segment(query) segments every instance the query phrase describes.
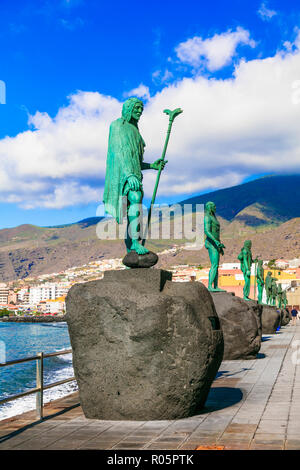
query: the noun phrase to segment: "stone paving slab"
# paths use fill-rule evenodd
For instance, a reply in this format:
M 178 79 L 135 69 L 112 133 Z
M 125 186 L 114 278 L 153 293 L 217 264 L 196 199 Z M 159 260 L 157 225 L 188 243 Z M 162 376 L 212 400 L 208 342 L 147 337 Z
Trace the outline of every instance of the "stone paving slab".
M 141 449 L 164 450 L 193 450 L 200 446 L 218 446 L 225 449 L 256 450 L 300 450 L 300 362 L 297 357 L 294 341 L 300 340 L 300 326 L 293 326 L 289 324 L 274 335 L 263 335 L 262 347 L 256 360 L 223 361 L 212 387 L 205 408 L 201 414 L 185 419 L 170 421 L 105 421 L 86 419 L 83 414 L 78 402 L 78 392 L 45 405 L 45 420 L 37 422 L 33 411 L 0 422 L 0 450 L 11 449 L 16 450 L 103 449 L 136 450 Z

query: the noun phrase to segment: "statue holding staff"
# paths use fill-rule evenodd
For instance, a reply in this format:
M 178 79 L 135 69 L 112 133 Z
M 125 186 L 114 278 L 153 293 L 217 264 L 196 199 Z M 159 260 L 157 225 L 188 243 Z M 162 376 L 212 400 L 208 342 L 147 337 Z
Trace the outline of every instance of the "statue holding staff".
M 276 284 L 277 278 L 272 277 L 271 290 L 271 304 L 272 306 L 276 306 L 276 301 L 278 289 Z
M 269 305 L 271 304 L 272 290 L 272 272 L 270 271 L 269 270 L 265 279 L 266 297 L 266 301 L 267 305 Z
M 155 170 L 162 170 L 167 162 L 160 158 L 151 164 L 143 161 L 145 143 L 138 129 L 138 123 L 144 108 L 143 102 L 137 98 L 131 98 L 124 102 L 122 110 L 122 117 L 112 122 L 110 127 L 104 193 L 103 200 L 106 212 L 111 215 L 120 223 L 126 213 L 128 222 L 126 244 L 127 252 L 134 251 L 139 255 L 147 254 L 150 251 L 139 242 L 142 238 L 140 231 L 140 223 L 139 221 L 143 196 L 142 174 L 142 170 L 154 169 Z M 124 213 L 123 199 L 125 195 L 127 198 L 127 205 L 125 214 Z
M 281 308 L 282 306 L 282 298 L 283 294 L 282 285 L 279 283 L 277 286 L 277 298 L 278 308 Z
M 262 304 L 263 291 L 264 287 L 264 277 L 263 260 L 258 260 L 257 266 L 256 279 L 258 291 L 258 303 L 261 304 Z
M 238 258 L 241 264 L 241 269 L 243 273 L 245 284 L 244 283 L 243 294 L 243 298 L 246 300 L 251 300 L 249 297 L 250 292 L 251 274 L 251 267 L 253 263 L 257 261 L 258 260 L 253 260 L 251 250 L 252 244 L 251 240 L 246 240 L 242 249 L 239 255 L 238 254 Z
M 206 237 L 205 246 L 208 251 L 211 265 L 209 276 L 208 290 L 212 292 L 225 292 L 218 287 L 218 271 L 219 265 L 220 255 L 224 255 L 224 250 L 225 246 L 221 243 L 220 238 L 220 224 L 215 214 L 216 208 L 215 203 L 210 201 L 205 204 L 204 226 L 204 230 Z
M 288 300 L 287 302 L 287 293 L 286 289 L 284 290 L 283 291 L 282 296 L 282 300 L 284 308 L 286 308 Z
M 143 158 L 145 143 L 138 129 L 138 123 L 144 108 L 143 102 L 137 98 L 130 98 L 123 103 L 122 117 L 114 121 L 110 127 L 107 158 L 105 184 L 103 200 L 106 212 L 113 216 L 119 224 L 125 215 L 127 216 L 127 233 L 126 242 L 127 254 L 123 260 L 123 264 L 130 268 L 150 267 L 157 263 L 158 258 L 156 254 L 149 251 L 144 245 L 146 240 L 143 236 L 140 220 L 142 215 L 142 201 L 143 197 L 142 170 L 153 169 L 158 171 L 154 190 L 148 215 L 147 230 L 151 220 L 151 210 L 154 205 L 161 172 L 166 165 L 165 156 L 174 119 L 183 112 L 179 107 L 174 110 L 165 109 L 164 111 L 169 117 L 169 123 L 162 156 L 153 163 L 145 163 Z M 124 203 L 125 198 L 126 208 Z

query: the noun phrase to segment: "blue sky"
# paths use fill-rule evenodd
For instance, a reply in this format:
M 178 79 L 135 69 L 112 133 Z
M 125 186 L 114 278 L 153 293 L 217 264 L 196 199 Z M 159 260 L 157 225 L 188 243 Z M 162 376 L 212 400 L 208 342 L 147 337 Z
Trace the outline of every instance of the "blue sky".
M 299 106 L 283 106 L 287 99 L 286 88 L 297 90 L 299 45 L 300 7 L 293 1 L 254 1 L 240 0 L 205 2 L 194 0 L 137 2 L 82 0 L 17 1 L 1 0 L 0 35 L 0 79 L 6 83 L 6 104 L 0 104 L 0 186 L 1 228 L 27 223 L 50 225 L 70 222 L 94 216 L 102 195 L 108 126 L 118 115 L 125 97 L 135 94 L 145 98 L 145 115 L 141 119 L 141 129 L 147 145 L 146 161 L 157 158 L 162 148 L 166 124 L 161 112 L 165 105 L 184 107 L 184 118 L 179 117 L 173 130 L 168 156 L 169 163 L 163 176 L 158 202 L 174 202 L 204 192 L 239 183 L 260 175 L 300 171 L 296 121 L 299 116 Z M 271 84 L 274 100 L 268 101 L 262 83 L 275 76 Z M 145 185 L 146 201 L 150 198 L 154 175 L 149 175 Z M 263 99 L 269 112 L 262 119 L 260 105 Z M 239 108 L 238 93 L 245 105 Z M 280 110 L 284 108 L 284 118 L 280 119 Z M 284 164 L 291 154 L 290 166 Z M 211 159 L 216 163 L 210 166 L 206 162 Z M 219 155 L 226 151 L 226 159 Z M 226 104 L 227 114 L 222 114 Z

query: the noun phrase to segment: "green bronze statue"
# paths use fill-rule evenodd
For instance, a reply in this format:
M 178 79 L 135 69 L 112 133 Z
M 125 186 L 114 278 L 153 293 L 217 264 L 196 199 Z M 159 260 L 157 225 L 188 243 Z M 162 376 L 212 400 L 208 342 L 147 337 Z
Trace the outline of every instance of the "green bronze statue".
M 109 133 L 105 183 L 103 200 L 106 212 L 113 216 L 120 224 L 126 214 L 128 222 L 126 244 L 127 252 L 134 251 L 139 255 L 147 254 L 150 251 L 140 243 L 142 236 L 140 232 L 140 224 L 139 219 L 141 212 L 143 195 L 142 174 L 142 170 L 146 170 L 150 169 L 159 170 L 163 169 L 167 162 L 160 158 L 151 164 L 143 161 L 145 143 L 138 129 L 138 123 L 144 108 L 143 102 L 137 98 L 131 98 L 124 102 L 122 110 L 122 117 L 112 122 Z M 124 210 L 123 199 L 127 195 L 127 206 Z
M 271 289 L 271 304 L 272 306 L 276 306 L 276 302 L 278 289 L 277 286 L 276 282 L 277 280 L 276 278 L 272 278 Z
M 261 304 L 262 304 L 263 291 L 264 287 L 264 277 L 263 260 L 258 260 L 257 269 L 256 278 L 258 293 L 258 303 Z
M 204 224 L 204 230 L 206 238 L 205 242 L 205 246 L 208 251 L 211 264 L 209 275 L 208 290 L 212 292 L 225 292 L 218 287 L 218 271 L 219 265 L 220 255 L 224 255 L 224 251 L 225 246 L 221 243 L 220 238 L 220 225 L 215 214 L 216 210 L 216 206 L 212 201 L 206 203 L 205 207 Z
M 271 304 L 272 292 L 272 273 L 273 272 L 269 271 L 265 279 L 266 298 L 267 305 L 269 305 Z
M 283 294 L 282 285 L 279 283 L 277 286 L 277 304 L 278 308 L 281 308 L 282 306 L 282 298 Z
M 251 300 L 249 297 L 250 292 L 251 274 L 251 267 L 253 263 L 257 261 L 258 260 L 253 260 L 251 251 L 252 243 L 250 240 L 246 240 L 242 249 L 241 250 L 240 255 L 239 253 L 238 258 L 241 264 L 240 265 L 241 269 L 243 273 L 245 284 L 244 283 L 243 294 L 243 298 L 246 300 Z
M 286 288 L 284 291 L 283 289 L 282 298 L 283 307 L 286 309 L 288 301 L 287 300 L 287 295 Z

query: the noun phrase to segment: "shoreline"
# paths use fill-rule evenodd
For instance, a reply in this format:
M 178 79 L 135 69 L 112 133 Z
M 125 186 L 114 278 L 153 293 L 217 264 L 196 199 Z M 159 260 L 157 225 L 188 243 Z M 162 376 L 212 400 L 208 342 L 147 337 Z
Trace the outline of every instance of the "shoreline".
M 78 406 L 80 406 L 79 397 L 79 391 L 73 391 L 63 396 L 56 398 L 44 403 L 44 420 L 48 418 L 57 411 L 61 411 L 70 407 L 68 402 L 74 402 L 73 406 L 78 403 Z M 28 421 L 29 426 L 36 422 L 36 411 L 34 407 L 32 409 L 24 411 L 6 418 L 0 419 L 0 440 L 5 434 L 4 430 L 12 423 L 14 431 L 16 427 L 24 427 L 24 422 Z M 14 426 L 14 422 L 20 423 L 19 426 Z
M 2 318 L 1 317 L 0 322 L 4 322 L 24 323 L 22 322 L 31 323 L 41 323 L 62 322 L 66 322 L 65 315 L 61 316 L 52 316 L 48 315 L 50 316 L 44 316 L 24 317 L 14 317 Z

